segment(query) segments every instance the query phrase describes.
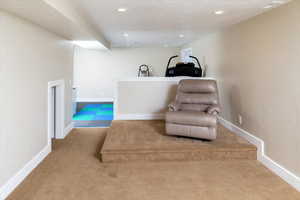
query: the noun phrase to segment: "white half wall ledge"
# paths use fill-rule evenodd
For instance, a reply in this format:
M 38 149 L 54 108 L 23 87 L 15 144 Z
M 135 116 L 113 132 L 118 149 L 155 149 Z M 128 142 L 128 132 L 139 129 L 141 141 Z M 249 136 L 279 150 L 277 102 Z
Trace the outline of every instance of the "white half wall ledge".
M 147 82 L 148 81 L 154 81 L 174 82 L 178 82 L 182 80 L 188 79 L 203 80 L 214 80 L 218 81 L 214 78 L 208 77 L 203 77 L 199 78 L 195 77 L 188 77 L 183 76 L 179 77 L 138 77 L 123 79 L 117 81 L 118 83 L 123 82 L 128 82 L 143 81 Z
M 219 117 L 219 123 L 234 133 L 245 139 L 258 148 L 257 157 L 260 162 L 274 173 L 280 177 L 285 181 L 292 186 L 298 191 L 300 192 L 300 177 L 290 171 L 278 163 L 273 160 L 268 156 L 265 153 L 264 141 L 261 139 L 248 132 L 228 121 L 221 117 Z
M 93 103 L 101 103 L 110 102 L 114 102 L 114 99 L 112 98 L 80 98 L 76 99 L 76 102 L 80 102 Z
M 11 178 L 0 188 L 0 200 L 5 200 L 18 186 L 24 180 L 51 152 L 51 145 L 48 145 L 31 160 L 20 170 Z
M 119 80 L 115 82 L 114 100 L 114 113 L 115 119 L 135 120 L 137 118 L 146 120 L 155 118 L 158 119 L 162 119 L 165 118 L 161 116 L 161 112 L 163 112 L 171 101 L 173 101 L 176 95 L 176 88 L 179 82 L 182 80 L 190 79 L 195 80 L 217 80 L 211 77 L 188 77 L 182 76 L 180 77 L 135 77 L 123 79 Z M 145 104 L 140 104 L 140 102 L 148 102 L 146 106 L 140 106 Z M 136 109 L 136 104 L 141 105 Z

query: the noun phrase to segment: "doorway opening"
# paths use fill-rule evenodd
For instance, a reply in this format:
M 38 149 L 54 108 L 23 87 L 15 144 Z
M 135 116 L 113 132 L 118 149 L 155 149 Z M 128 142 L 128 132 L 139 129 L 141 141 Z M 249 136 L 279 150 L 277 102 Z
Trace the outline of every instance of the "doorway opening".
M 65 81 L 61 80 L 60 81 L 56 81 L 50 82 L 48 84 L 48 142 L 51 147 L 52 141 L 52 139 L 63 139 L 64 137 L 64 82 Z
M 58 112 L 57 107 L 58 109 L 57 102 L 58 102 L 57 97 L 58 96 L 56 92 L 58 91 L 57 86 L 55 86 L 51 88 L 51 110 L 50 108 L 51 122 L 50 126 L 51 128 L 51 139 L 56 139 L 57 136 L 55 135 L 60 131 L 56 129 L 58 128 L 57 124 L 60 123 L 57 121 L 59 117 L 57 116 Z
M 77 102 L 76 110 L 76 114 L 73 116 L 74 126 L 78 128 L 85 127 L 99 127 L 103 128 L 110 127 L 113 119 L 113 102 Z

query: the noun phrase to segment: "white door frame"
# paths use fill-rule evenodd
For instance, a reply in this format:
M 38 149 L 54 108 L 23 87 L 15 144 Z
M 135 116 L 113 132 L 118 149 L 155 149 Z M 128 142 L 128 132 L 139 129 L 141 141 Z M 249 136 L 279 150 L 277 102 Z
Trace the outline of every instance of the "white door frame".
M 58 81 L 54 81 L 48 82 L 48 104 L 47 102 L 48 108 L 47 116 L 48 122 L 48 145 L 52 146 L 51 145 L 53 132 L 54 131 L 52 126 L 53 124 L 52 108 L 53 104 L 52 103 L 53 99 L 52 92 L 53 87 L 56 87 L 56 118 L 57 116 L 56 125 L 56 139 L 62 139 L 65 137 L 64 135 L 65 107 L 65 81 L 63 80 L 56 80 Z

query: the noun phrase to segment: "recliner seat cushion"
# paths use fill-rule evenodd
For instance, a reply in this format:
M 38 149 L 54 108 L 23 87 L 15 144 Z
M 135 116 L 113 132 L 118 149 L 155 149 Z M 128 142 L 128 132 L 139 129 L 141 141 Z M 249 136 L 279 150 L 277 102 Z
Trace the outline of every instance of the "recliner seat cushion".
M 177 107 L 179 107 L 179 110 L 186 111 L 192 111 L 207 112 L 209 108 L 210 107 L 211 107 L 210 105 L 200 104 L 179 104 L 181 105 Z
M 213 105 L 217 105 L 218 103 L 218 98 L 217 94 L 213 93 L 196 94 L 194 93 L 180 93 L 177 98 L 176 100 L 180 103 L 183 104 L 200 104 Z
M 195 111 L 180 111 L 176 112 L 167 112 L 166 115 L 166 122 L 169 123 L 180 124 L 185 125 L 189 125 L 207 127 L 215 127 L 217 124 L 217 118 L 216 116 L 207 114 L 207 113 Z

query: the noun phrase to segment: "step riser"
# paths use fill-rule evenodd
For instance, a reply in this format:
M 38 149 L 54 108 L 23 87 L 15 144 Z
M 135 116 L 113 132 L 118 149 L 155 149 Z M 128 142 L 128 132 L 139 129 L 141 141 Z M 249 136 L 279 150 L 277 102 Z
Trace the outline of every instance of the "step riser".
M 146 162 L 150 162 L 173 161 L 199 161 L 210 160 L 214 161 L 237 160 L 257 160 L 257 151 L 246 151 L 244 152 L 197 152 L 175 153 L 138 153 L 124 154 L 120 153 L 116 154 L 112 153 L 102 153 L 101 161 L 107 163 L 126 162 L 136 162 L 141 161 Z

